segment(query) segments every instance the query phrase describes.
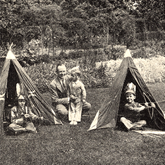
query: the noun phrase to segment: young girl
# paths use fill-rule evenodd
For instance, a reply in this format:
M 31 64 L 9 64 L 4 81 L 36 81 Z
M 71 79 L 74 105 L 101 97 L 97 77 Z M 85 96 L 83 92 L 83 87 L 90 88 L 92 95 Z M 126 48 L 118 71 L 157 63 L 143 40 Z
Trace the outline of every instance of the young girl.
M 75 67 L 70 70 L 72 78 L 72 79 L 69 85 L 69 93 L 70 97 L 69 110 L 69 120 L 71 125 L 77 125 L 77 122 L 81 122 L 82 106 L 83 102 L 85 102 L 86 98 L 86 91 L 84 85 L 80 80 L 80 76 L 81 72 L 80 73 L 79 67 Z

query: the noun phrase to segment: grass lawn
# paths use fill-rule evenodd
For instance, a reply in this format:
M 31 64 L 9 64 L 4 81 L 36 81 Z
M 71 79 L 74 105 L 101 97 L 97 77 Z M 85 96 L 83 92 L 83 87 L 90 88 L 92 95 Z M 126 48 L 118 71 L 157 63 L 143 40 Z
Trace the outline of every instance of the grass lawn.
M 87 131 L 96 112 L 101 105 L 103 101 L 108 95 L 108 90 L 101 88 L 99 89 L 87 89 L 88 96 L 87 100 L 92 104 L 91 117 L 91 122 L 88 117 L 83 117 L 83 121 L 79 125 L 75 126 L 71 126 L 66 122 L 62 125 L 42 126 L 38 128 L 39 130 L 38 134 L 22 134 L 18 136 L 5 136 L 0 142 L 0 164 L 5 165 L 52 165 L 61 164 L 63 165 L 68 164 L 73 165 L 112 164 L 110 165 L 117 164 L 129 165 L 136 164 L 146 164 L 150 165 L 157 164 L 164 164 L 165 142 L 165 136 L 157 137 L 151 137 L 132 132 L 126 132 L 117 130 L 107 129 L 96 130 L 88 132 Z M 155 97 L 157 101 L 161 101 L 165 100 L 164 94 L 165 88 L 165 84 L 161 83 L 157 84 L 148 84 L 148 86 Z M 161 102 L 161 107 L 165 110 L 165 102 Z

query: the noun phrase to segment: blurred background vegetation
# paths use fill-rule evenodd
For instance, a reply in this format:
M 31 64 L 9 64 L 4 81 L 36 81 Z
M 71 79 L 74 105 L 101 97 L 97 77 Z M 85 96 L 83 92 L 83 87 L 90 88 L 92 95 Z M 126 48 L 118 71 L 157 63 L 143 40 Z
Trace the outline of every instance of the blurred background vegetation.
M 36 84 L 40 89 L 44 89 L 44 82 L 48 83 L 53 78 L 54 74 L 53 69 L 58 61 L 61 60 L 65 61 L 69 68 L 76 65 L 80 65 L 83 73 L 82 78 L 85 83 L 88 87 L 106 87 L 110 85 L 114 75 L 113 71 L 111 72 L 111 76 L 107 76 L 107 65 L 100 64 L 100 66 L 96 69 L 96 63 L 111 60 L 115 60 L 112 65 L 115 72 L 117 69 L 115 61 L 122 58 L 127 47 L 130 47 L 133 58 L 141 58 L 148 59 L 158 55 L 165 56 L 165 0 L 0 0 L 0 38 L 0 53 L 1 61 L 3 61 L 12 42 L 13 44 L 12 50 L 17 57 L 22 66 L 26 67 L 28 74 L 32 77 Z

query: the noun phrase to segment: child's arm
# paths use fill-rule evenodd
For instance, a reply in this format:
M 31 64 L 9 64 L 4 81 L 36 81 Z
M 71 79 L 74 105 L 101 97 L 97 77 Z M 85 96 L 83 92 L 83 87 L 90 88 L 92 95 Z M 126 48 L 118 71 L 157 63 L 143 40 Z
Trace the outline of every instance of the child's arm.
M 147 107 L 140 105 L 142 104 L 139 104 L 135 106 L 131 104 L 129 105 L 130 104 L 126 104 L 125 106 L 125 110 L 126 109 L 138 112 L 142 111 Z
M 26 115 L 30 115 L 28 116 L 31 117 L 33 119 L 35 119 L 39 117 L 33 113 L 30 107 L 28 108 L 27 106 L 26 109 L 27 107 L 29 111 L 30 112 Z
M 127 104 L 125 106 L 126 109 L 132 110 L 138 112 L 142 111 L 149 108 L 155 108 L 155 104 L 151 102 L 150 104 L 152 105 L 148 105 L 148 103 L 144 103 L 146 104 L 144 106 L 140 104 L 138 104 L 135 106 L 134 106 Z
M 11 108 L 11 122 L 13 122 L 16 118 L 15 112 L 16 113 L 17 112 L 17 108 L 16 107 L 12 107 L 14 108 Z
M 20 124 L 22 124 L 24 121 L 23 116 L 20 118 L 16 118 L 18 117 L 14 114 L 17 112 L 17 107 L 13 107 L 11 110 L 11 123 Z
M 145 105 L 146 109 L 149 108 L 156 108 L 155 104 L 152 102 L 148 103 L 147 101 L 144 105 Z M 150 105 L 149 106 L 149 104 L 150 104 Z

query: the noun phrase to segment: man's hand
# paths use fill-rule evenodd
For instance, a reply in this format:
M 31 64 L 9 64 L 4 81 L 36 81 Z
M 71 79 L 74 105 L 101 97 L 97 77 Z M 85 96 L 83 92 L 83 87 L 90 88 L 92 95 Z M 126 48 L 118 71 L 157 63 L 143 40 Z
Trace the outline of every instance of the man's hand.
M 74 102 L 74 103 L 78 103 L 81 102 L 80 98 L 77 98 Z
M 72 95 L 70 95 L 70 99 L 72 100 L 76 100 L 78 98 L 76 96 Z
M 75 101 L 79 98 L 73 95 L 70 95 L 70 101 L 76 103 L 78 103 Z

